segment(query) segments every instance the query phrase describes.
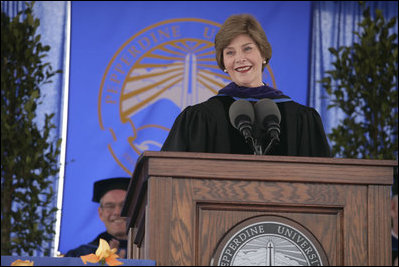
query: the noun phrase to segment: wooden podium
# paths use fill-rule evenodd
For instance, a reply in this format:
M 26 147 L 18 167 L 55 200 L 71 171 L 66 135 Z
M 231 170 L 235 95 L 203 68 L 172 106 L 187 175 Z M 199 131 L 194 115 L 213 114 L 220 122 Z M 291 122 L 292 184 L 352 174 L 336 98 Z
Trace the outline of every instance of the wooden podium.
M 391 265 L 390 187 L 393 179 L 393 166 L 397 166 L 397 162 L 389 160 L 371 160 L 269 156 L 147 151 L 138 159 L 121 215 L 128 218 L 128 258 L 155 260 L 157 265 L 209 265 L 219 243 L 229 230 L 246 219 L 264 215 L 269 215 L 286 218 L 296 222 L 311 232 L 324 251 L 330 265 Z

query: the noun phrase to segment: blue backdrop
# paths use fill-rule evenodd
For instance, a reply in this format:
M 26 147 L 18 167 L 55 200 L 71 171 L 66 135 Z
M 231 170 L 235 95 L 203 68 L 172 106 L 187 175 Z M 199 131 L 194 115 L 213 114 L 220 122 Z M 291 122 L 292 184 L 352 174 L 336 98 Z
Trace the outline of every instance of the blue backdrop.
M 255 1 L 211 2 L 114 2 L 89 2 L 73 1 L 71 13 L 71 56 L 69 102 L 67 146 L 62 221 L 59 252 L 65 253 L 69 250 L 92 240 L 105 229 L 97 214 L 98 204 L 91 202 L 93 184 L 96 180 L 119 176 L 131 176 L 137 158 L 143 150 L 159 150 L 176 116 L 185 106 L 198 103 L 212 96 L 225 84 L 229 82 L 228 77 L 217 68 L 213 48 L 214 34 L 229 15 L 241 13 L 250 13 L 260 21 L 272 46 L 273 51 L 269 69 L 265 71 L 265 81 L 281 90 L 299 103 L 306 104 L 308 80 L 308 66 L 311 13 L 310 2 L 259 2 Z

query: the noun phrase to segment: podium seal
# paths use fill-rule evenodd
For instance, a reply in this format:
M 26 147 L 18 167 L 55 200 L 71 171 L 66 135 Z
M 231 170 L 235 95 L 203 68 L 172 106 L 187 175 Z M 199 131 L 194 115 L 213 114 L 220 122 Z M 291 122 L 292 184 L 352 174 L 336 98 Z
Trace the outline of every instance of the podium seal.
M 223 266 L 319 266 L 328 265 L 326 254 L 317 240 L 312 233 L 299 224 L 293 221 L 283 217 L 273 216 L 261 216 L 248 219 L 240 223 L 234 227 L 223 237 L 215 251 L 214 256 L 211 261 L 210 265 Z

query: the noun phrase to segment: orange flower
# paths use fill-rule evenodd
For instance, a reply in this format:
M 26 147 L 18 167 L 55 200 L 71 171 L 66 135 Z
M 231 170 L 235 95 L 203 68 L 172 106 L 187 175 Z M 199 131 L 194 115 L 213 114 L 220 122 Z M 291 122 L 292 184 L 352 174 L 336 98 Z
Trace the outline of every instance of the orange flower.
M 11 263 L 11 266 L 34 266 L 34 262 L 32 261 L 26 260 L 24 261 L 19 259 Z
M 87 255 L 81 256 L 81 258 L 84 264 L 88 263 L 86 262 L 96 263 L 100 261 L 104 264 L 105 261 L 109 266 L 111 266 L 122 265 L 123 263 L 115 259 L 119 257 L 116 253 L 117 249 L 115 248 L 111 249 L 108 243 L 104 239 L 100 239 L 99 246 L 97 249 L 95 254 L 92 253 Z

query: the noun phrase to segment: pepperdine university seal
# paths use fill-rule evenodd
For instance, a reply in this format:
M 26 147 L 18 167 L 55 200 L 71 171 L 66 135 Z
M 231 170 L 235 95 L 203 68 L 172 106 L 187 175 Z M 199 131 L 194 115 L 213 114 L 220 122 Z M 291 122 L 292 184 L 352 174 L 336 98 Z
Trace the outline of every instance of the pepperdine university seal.
M 225 266 L 319 266 L 328 265 L 327 256 L 316 238 L 307 230 L 302 226 L 295 222 L 289 219 L 277 216 L 260 216 L 248 219 L 240 223 L 229 231 L 220 241 L 212 259 L 210 265 Z

